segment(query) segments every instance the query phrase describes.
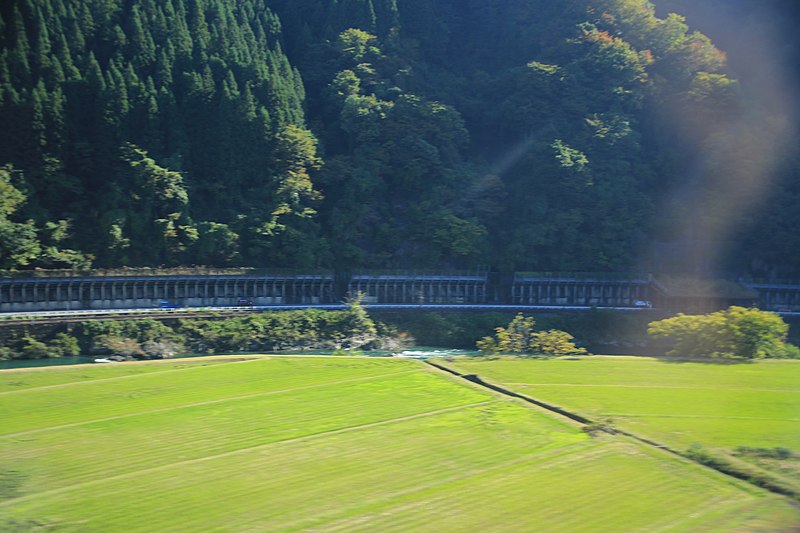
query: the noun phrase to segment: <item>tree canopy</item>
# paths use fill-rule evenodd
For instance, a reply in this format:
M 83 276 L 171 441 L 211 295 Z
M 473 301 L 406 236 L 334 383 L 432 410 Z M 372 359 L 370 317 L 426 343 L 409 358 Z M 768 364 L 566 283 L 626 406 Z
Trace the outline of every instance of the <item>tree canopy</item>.
M 485 337 L 477 342 L 477 348 L 487 354 L 506 354 L 526 356 L 549 356 L 584 355 L 588 353 L 585 348 L 576 346 L 572 335 L 564 331 L 552 329 L 544 331 L 536 330 L 536 323 L 534 317 L 527 317 L 520 313 L 511 321 L 507 327 L 495 327 L 496 334 L 492 337 Z
M 233 3 L 220 0 L 10 0 L 0 5 L 0 165 L 14 165 L 6 181 L 14 190 L 0 207 L 0 263 L 6 268 L 69 266 L 240 265 L 342 268 L 466 268 L 488 264 L 500 270 L 625 270 L 657 267 L 651 249 L 672 250 L 702 238 L 726 241 L 717 268 L 746 264 L 759 273 L 800 274 L 800 242 L 790 223 L 797 213 L 798 158 L 791 139 L 758 138 L 758 132 L 779 120 L 726 67 L 726 55 L 679 13 L 660 14 L 648 0 L 505 0 L 244 0 Z M 774 206 L 744 208 L 767 164 L 774 175 Z M 696 268 L 681 253 L 672 254 L 682 268 Z M 753 9 L 738 1 L 733 9 Z
M 782 357 L 797 352 L 796 348 L 786 345 L 788 326 L 778 314 L 754 309 L 733 306 L 725 310 L 702 315 L 689 315 L 679 314 L 670 318 L 650 323 L 648 327 L 648 334 L 653 338 L 667 341 L 670 345 L 667 355 L 682 357 L 738 358 L 747 359 L 756 359 L 768 357 Z

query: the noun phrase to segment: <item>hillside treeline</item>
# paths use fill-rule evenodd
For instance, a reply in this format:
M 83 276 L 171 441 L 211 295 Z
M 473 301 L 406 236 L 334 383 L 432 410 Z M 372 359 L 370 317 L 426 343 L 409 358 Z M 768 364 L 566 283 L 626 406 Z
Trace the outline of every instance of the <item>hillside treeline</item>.
M 487 264 L 502 270 L 650 270 L 656 241 L 678 259 L 677 268 L 728 267 L 774 272 L 800 263 L 800 242 L 786 222 L 796 212 L 798 155 L 774 152 L 771 169 L 782 177 L 779 209 L 744 209 L 760 159 L 737 148 L 771 139 L 739 125 L 765 115 L 726 69 L 726 55 L 678 14 L 659 17 L 647 0 L 240 0 L 10 0 L 0 5 L 0 204 L 0 268 L 184 265 L 243 265 L 306 268 L 469 268 Z M 714 266 L 680 252 L 682 243 L 725 242 Z

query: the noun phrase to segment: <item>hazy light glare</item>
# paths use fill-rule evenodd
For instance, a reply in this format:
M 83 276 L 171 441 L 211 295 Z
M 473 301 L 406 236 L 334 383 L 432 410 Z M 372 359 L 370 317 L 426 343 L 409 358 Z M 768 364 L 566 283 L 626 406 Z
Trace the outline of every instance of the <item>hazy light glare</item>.
M 777 169 L 783 162 L 793 135 L 792 118 L 798 113 L 792 77 L 782 68 L 779 51 L 782 45 L 777 27 L 779 21 L 773 17 L 759 18 L 757 25 L 734 19 L 727 12 L 713 12 L 713 17 L 723 17 L 713 22 L 723 38 L 715 41 L 716 46 L 724 48 L 719 42 L 736 43 L 724 51 L 737 61 L 729 76 L 740 81 L 744 107 L 736 112 L 720 115 L 700 125 L 689 108 L 679 104 L 661 115 L 670 118 L 663 126 L 698 143 L 698 158 L 689 168 L 688 175 L 677 178 L 678 185 L 667 197 L 660 209 L 659 218 L 672 221 L 674 226 L 665 232 L 688 244 L 692 252 L 677 261 L 679 270 L 697 275 L 723 271 L 728 246 L 754 209 L 761 206 L 772 191 Z M 703 31 L 705 21 L 693 17 L 687 21 L 694 27 Z M 745 272 L 749 265 L 736 265 L 736 271 Z

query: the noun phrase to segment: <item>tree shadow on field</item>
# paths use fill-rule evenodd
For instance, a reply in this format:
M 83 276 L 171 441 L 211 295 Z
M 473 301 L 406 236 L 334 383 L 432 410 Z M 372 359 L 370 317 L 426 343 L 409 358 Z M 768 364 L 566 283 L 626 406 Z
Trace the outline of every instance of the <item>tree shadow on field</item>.
M 660 356 L 650 356 L 653 358 L 661 362 L 672 364 L 695 363 L 724 366 L 727 365 L 745 365 L 754 364 L 755 360 L 753 359 L 739 358 L 722 358 L 682 357 Z
M 26 481 L 28 476 L 16 470 L 10 469 L 0 469 L 0 501 L 17 497 L 22 494 L 22 488 Z

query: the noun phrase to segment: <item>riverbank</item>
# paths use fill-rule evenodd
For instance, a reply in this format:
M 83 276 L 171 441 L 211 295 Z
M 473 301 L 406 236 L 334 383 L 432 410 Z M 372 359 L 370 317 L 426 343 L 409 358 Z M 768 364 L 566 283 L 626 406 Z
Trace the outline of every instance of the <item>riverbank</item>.
M 169 359 L 128 361 L 128 362 L 179 361 L 183 359 L 201 360 L 205 358 L 241 358 L 269 356 L 321 356 L 330 357 L 351 356 L 414 358 L 468 356 L 478 355 L 480 352 L 472 350 L 450 349 L 441 347 L 416 346 L 399 352 L 392 352 L 384 350 L 354 351 L 349 352 L 345 350 L 326 350 L 262 353 L 242 353 L 220 354 L 210 356 L 206 354 L 193 354 L 177 356 Z M 87 364 L 92 365 L 100 365 L 106 363 L 96 363 L 97 356 L 87 355 L 79 355 L 70 357 L 35 359 L 13 359 L 0 361 L 0 371 L 7 370 L 70 366 Z

